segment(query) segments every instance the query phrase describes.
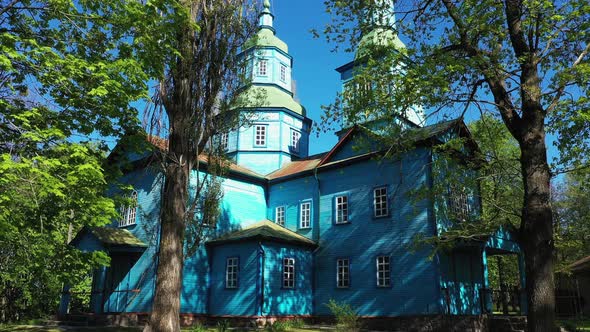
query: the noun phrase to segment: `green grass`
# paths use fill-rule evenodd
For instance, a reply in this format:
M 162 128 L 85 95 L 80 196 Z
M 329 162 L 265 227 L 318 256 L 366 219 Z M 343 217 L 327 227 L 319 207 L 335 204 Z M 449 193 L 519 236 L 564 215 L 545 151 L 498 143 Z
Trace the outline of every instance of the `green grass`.
M 63 331 L 72 332 L 136 332 L 141 331 L 141 328 L 133 327 L 54 327 L 56 326 L 50 327 L 34 325 L 0 325 L 0 332 L 65 332 Z M 318 332 L 321 331 L 317 329 L 297 328 L 289 328 L 286 332 Z M 205 332 L 217 332 L 216 327 L 207 327 Z M 183 328 L 182 332 L 192 332 L 193 328 Z M 233 332 L 237 330 L 229 330 Z
M 561 326 L 572 332 L 590 332 L 590 319 L 571 319 L 567 320 L 562 320 L 558 321 L 559 326 Z

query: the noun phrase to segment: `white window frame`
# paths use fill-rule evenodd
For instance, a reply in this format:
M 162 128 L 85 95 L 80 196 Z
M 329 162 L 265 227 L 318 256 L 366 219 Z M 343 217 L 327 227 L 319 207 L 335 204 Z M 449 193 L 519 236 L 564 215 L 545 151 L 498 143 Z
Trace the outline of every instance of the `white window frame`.
M 311 204 L 310 200 L 305 202 L 300 203 L 300 221 L 299 225 L 301 229 L 306 229 L 311 228 Z
M 220 134 L 220 145 L 221 149 L 225 151 L 226 150 L 228 149 L 228 142 L 229 136 L 227 132 L 225 132 Z
M 283 64 L 281 64 L 280 67 L 280 78 L 281 82 L 282 82 L 286 83 L 287 79 L 287 66 Z
M 349 200 L 347 195 L 342 195 L 340 196 L 336 196 L 335 199 L 335 223 L 338 224 L 344 224 L 349 222 Z
M 119 221 L 119 227 L 124 227 L 134 225 L 136 224 L 137 212 L 137 199 L 138 195 L 136 191 L 133 191 L 129 196 L 125 197 L 131 202 L 121 206 L 121 218 Z
M 238 288 L 238 284 L 239 262 L 239 257 L 228 257 L 226 260 L 226 265 L 225 284 L 225 288 L 230 289 L 234 289 Z
M 254 146 L 259 147 L 265 147 L 267 144 L 267 135 L 268 130 L 267 125 L 255 125 L 254 132 Z
M 257 75 L 260 76 L 268 76 L 268 60 L 266 59 L 259 59 L 258 62 Z
M 459 221 L 466 221 L 469 217 L 471 213 L 471 209 L 468 196 L 464 187 L 460 188 L 451 188 L 450 197 L 450 210 L 453 216 Z
M 336 282 L 337 288 L 350 288 L 350 259 L 346 258 L 338 258 L 336 266 Z
M 376 281 L 377 287 L 391 287 L 391 260 L 390 256 L 376 256 Z
M 282 206 L 277 206 L 275 209 L 275 223 L 281 226 L 284 226 L 285 224 L 285 212 L 286 210 L 284 205 Z
M 300 144 L 301 134 L 299 131 L 293 130 L 292 129 L 291 136 L 291 146 L 293 151 L 299 153 L 300 149 Z
M 295 288 L 295 259 L 293 258 L 283 258 L 282 279 L 282 288 L 288 289 L 292 289 Z
M 388 190 L 387 186 L 382 186 L 373 189 L 373 195 L 374 217 L 377 218 L 386 217 L 389 215 L 388 194 Z

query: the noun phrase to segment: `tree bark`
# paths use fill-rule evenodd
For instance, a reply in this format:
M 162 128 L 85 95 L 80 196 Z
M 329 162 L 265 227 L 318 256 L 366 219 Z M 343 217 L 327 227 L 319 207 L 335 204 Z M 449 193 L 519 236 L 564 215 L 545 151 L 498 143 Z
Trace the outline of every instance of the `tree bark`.
M 519 142 L 521 149 L 521 163 L 525 189 L 523 210 L 521 226 L 521 236 L 525 258 L 526 268 L 526 287 L 528 302 L 528 330 L 532 332 L 556 331 L 555 322 L 555 302 L 553 269 L 554 261 L 553 222 L 550 195 L 550 183 L 551 175 L 547 160 L 544 126 L 542 118 L 525 130 Z
M 167 161 L 161 217 L 161 224 L 158 259 L 158 266 L 156 276 L 156 286 L 153 303 L 152 311 L 149 322 L 143 331 L 171 331 L 176 332 L 180 331 L 180 302 L 182 283 L 183 256 L 186 204 L 188 200 L 189 161 L 182 136 L 185 119 L 179 116 L 171 126 L 173 129 L 169 138 L 169 157 Z

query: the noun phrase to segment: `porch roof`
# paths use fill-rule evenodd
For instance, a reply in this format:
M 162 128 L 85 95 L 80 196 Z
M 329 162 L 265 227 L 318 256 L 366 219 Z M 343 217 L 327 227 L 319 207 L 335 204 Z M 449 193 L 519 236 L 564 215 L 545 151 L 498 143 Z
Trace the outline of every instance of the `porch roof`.
M 144 242 L 139 239 L 129 231 L 125 229 L 105 227 L 93 227 L 85 226 L 70 243 L 71 245 L 78 246 L 84 237 L 90 237 L 95 239 L 101 243 L 105 248 L 116 247 L 122 247 L 145 248 L 148 246 Z
M 259 222 L 246 228 L 223 235 L 213 240 L 207 241 L 207 245 L 219 245 L 224 243 L 235 242 L 254 239 L 267 240 L 306 246 L 317 247 L 317 244 L 313 241 L 303 236 L 285 228 L 267 219 Z

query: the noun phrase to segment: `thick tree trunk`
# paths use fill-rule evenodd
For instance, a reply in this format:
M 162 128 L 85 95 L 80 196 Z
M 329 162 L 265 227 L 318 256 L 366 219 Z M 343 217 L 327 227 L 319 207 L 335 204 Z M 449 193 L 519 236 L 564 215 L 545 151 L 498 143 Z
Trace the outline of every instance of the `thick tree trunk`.
M 161 228 L 158 259 L 158 266 L 156 276 L 156 288 L 149 323 L 143 331 L 170 331 L 176 332 L 180 331 L 180 322 L 179 318 L 180 308 L 180 300 L 182 284 L 183 255 L 186 203 L 188 199 L 189 160 L 184 148 L 187 144 L 183 144 L 182 130 L 173 130 L 169 138 L 169 150 L 166 170 L 161 217 Z M 173 124 L 173 128 L 180 129 L 184 127 L 181 120 L 178 124 Z
M 521 163 L 525 189 L 523 210 L 521 226 L 521 233 L 526 265 L 526 289 L 528 297 L 528 330 L 532 332 L 555 331 L 555 307 L 553 267 L 554 261 L 553 223 L 550 196 L 550 181 L 551 175 L 547 160 L 544 126 L 542 122 L 531 126 L 519 141 L 521 148 Z

